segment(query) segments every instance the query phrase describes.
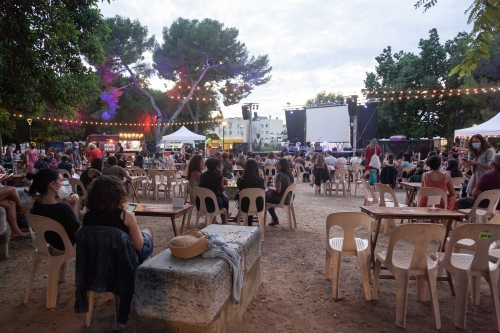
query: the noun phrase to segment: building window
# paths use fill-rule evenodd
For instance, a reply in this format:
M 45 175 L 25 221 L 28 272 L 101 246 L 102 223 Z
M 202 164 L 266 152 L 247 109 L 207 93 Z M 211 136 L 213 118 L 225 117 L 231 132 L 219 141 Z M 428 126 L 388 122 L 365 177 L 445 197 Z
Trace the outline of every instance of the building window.
M 244 136 L 244 132 L 242 131 L 241 130 L 241 135 Z
M 266 124 L 266 127 L 268 127 L 268 124 Z
M 260 137 L 260 134 L 256 134 L 257 139 L 261 138 Z
M 229 134 L 232 135 L 232 131 L 229 131 Z

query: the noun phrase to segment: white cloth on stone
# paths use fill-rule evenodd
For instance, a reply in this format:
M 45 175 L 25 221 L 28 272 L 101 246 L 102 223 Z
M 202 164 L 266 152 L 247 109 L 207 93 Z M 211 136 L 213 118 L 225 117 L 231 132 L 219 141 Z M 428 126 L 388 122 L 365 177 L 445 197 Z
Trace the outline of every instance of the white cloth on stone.
M 209 236 L 209 243 L 207 249 L 200 255 L 204 258 L 220 258 L 228 262 L 230 266 L 233 276 L 233 286 L 232 299 L 235 304 L 239 303 L 241 296 L 241 292 L 243 285 L 243 276 L 240 262 L 242 258 L 234 250 L 229 247 L 225 239 L 221 235 L 213 234 Z

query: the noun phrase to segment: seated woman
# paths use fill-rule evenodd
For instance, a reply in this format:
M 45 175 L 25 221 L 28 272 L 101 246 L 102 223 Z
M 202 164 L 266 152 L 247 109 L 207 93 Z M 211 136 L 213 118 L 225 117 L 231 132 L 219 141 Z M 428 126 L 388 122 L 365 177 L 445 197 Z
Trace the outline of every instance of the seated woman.
M 422 175 L 422 187 L 433 187 L 442 189 L 446 191 L 448 195 L 447 200 L 447 210 L 454 210 L 455 206 L 455 193 L 454 186 L 449 173 L 438 171 L 441 167 L 441 157 L 434 155 L 427 158 L 427 165 L 432 170 L 427 172 Z M 427 197 L 421 196 L 418 201 L 418 207 L 427 207 Z M 436 206 L 444 209 L 444 203 L 442 198 L 440 204 Z
M 4 207 L 6 211 L 7 222 L 8 222 L 11 228 L 11 240 L 18 240 L 29 239 L 31 235 L 23 233 L 20 229 L 18 225 L 18 219 L 25 220 L 24 212 L 24 208 L 21 203 L 20 198 L 15 188 L 10 186 L 0 187 L 0 207 Z
M 87 188 L 94 179 L 100 176 L 101 176 L 103 168 L 103 162 L 102 158 L 94 158 L 90 167 L 83 171 L 80 177 L 80 179 L 84 186 Z
M 273 152 L 269 152 L 267 157 L 264 163 L 266 165 L 276 165 L 277 162 L 275 153 Z
M 228 211 L 229 207 L 229 199 L 225 191 L 225 185 L 226 181 L 222 174 L 222 163 L 219 159 L 215 158 L 208 158 L 205 163 L 207 170 L 200 175 L 200 180 L 199 187 L 206 188 L 210 190 L 215 193 L 219 209 L 224 208 Z M 215 209 L 215 207 L 211 207 L 207 204 L 207 210 Z M 195 204 L 198 208 L 199 203 Z M 215 224 L 215 218 L 214 221 Z
M 61 162 L 58 163 L 57 168 L 58 169 L 63 169 L 67 171 L 71 174 L 71 170 L 73 167 L 72 163 L 70 163 L 70 159 L 68 155 L 65 154 L 61 156 Z
M 463 175 L 459 168 L 459 164 L 458 160 L 454 159 L 450 159 L 447 161 L 447 165 L 446 172 L 449 173 L 452 178 L 463 177 Z
M 192 191 L 195 187 L 199 187 L 200 180 L 200 176 L 203 171 L 204 167 L 204 161 L 201 155 L 197 154 L 192 157 L 189 161 L 188 168 L 188 172 L 186 178 L 188 182 L 188 190 L 190 194 L 190 202 L 193 203 L 196 201 L 192 193 Z
M 245 157 L 241 152 L 238 156 L 238 158 L 236 162 L 236 165 L 238 165 L 242 167 L 242 168 L 246 168 L 245 167 L 246 160 Z
M 324 156 L 321 154 L 319 154 L 316 159 L 316 163 L 313 166 L 312 173 L 314 176 L 314 184 L 319 187 L 318 192 L 319 193 L 321 193 L 321 181 L 326 182 L 330 180 L 330 173 L 328 168 L 325 162 Z
M 227 152 L 223 152 L 221 156 L 222 158 L 222 162 L 223 170 L 222 174 L 226 179 L 230 179 L 233 178 L 232 173 L 233 165 L 229 160 L 229 153 Z
M 142 155 L 137 155 L 135 159 L 133 164 L 134 166 L 138 166 L 139 168 L 143 169 L 144 160 L 144 156 Z
M 42 169 L 34 175 L 30 173 L 27 175 L 28 179 L 34 179 L 28 193 L 33 196 L 38 194 L 41 196 L 34 202 L 31 214 L 44 216 L 52 219 L 60 223 L 64 228 L 72 244 L 76 243 L 76 234 L 79 229 L 81 224 L 75 213 L 77 203 L 79 198 L 77 194 L 71 193 L 70 187 L 63 185 L 63 177 L 57 170 L 51 169 Z M 63 241 L 59 235 L 53 232 L 48 232 L 45 237 L 51 246 L 57 250 L 61 251 L 65 250 Z M 57 196 L 62 200 L 61 204 L 56 200 Z
M 238 178 L 237 182 L 237 186 L 240 191 L 247 188 L 260 188 L 265 189 L 264 182 L 264 178 L 260 177 L 259 172 L 259 168 L 257 163 L 254 159 L 250 159 L 246 162 L 246 166 L 241 177 Z M 243 211 L 247 211 L 249 206 L 248 199 L 242 201 L 239 203 L 240 207 Z M 257 200 L 257 207 L 259 211 L 264 208 L 264 202 Z M 248 218 L 248 226 L 252 226 L 252 222 L 253 216 L 249 215 Z
M 87 207 L 89 211 L 85 215 L 83 221 L 83 226 L 102 226 L 118 228 L 129 235 L 136 251 L 140 263 L 149 258 L 153 251 L 153 237 L 151 229 L 147 228 L 140 230 L 135 217 L 133 214 L 124 210 L 127 205 L 128 196 L 125 188 L 120 180 L 114 176 L 102 176 L 94 180 L 90 186 L 88 192 Z
M 413 170 L 409 172 L 408 177 L 408 181 L 411 182 L 421 182 L 421 176 L 426 172 L 424 168 L 425 164 L 426 163 L 422 160 L 421 160 L 417 162 L 417 166 Z
M 290 169 L 289 162 L 283 158 L 277 161 L 276 168 L 277 174 L 275 180 L 275 189 L 270 191 L 266 197 L 266 202 L 274 204 L 280 203 L 285 192 L 288 187 L 293 183 L 294 177 Z M 274 208 L 269 208 L 268 211 L 271 216 L 272 222 L 268 226 L 275 226 L 279 224 L 279 220 Z M 286 198 L 284 203 L 289 203 L 291 198 Z

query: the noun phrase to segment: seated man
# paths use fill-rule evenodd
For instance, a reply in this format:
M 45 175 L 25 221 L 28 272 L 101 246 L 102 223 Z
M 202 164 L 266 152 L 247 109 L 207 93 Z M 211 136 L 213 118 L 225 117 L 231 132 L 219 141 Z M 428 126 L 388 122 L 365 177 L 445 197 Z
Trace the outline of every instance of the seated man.
M 39 170 L 43 169 L 47 169 L 50 168 L 48 163 L 45 161 L 46 157 L 46 155 L 42 153 L 40 153 L 37 162 L 35 162 L 34 167 L 34 168 Z
M 336 158 L 332 156 L 332 152 L 328 150 L 325 154 L 326 155 L 325 162 L 329 167 L 334 167 L 338 162 Z
M 339 164 L 347 164 L 347 160 L 344 156 L 343 153 L 339 153 L 338 156 L 336 163 Z
M 108 158 L 108 166 L 103 169 L 102 173 L 103 175 L 114 176 L 116 177 L 123 182 L 125 179 L 129 181 L 133 180 L 132 179 L 128 174 L 122 167 L 118 166 L 118 161 L 116 157 L 112 156 Z
M 473 206 L 476 199 L 479 195 L 482 192 L 490 190 L 500 189 L 500 154 L 495 154 L 489 163 L 491 171 L 487 173 L 482 175 L 479 179 L 472 193 L 472 197 L 467 197 L 456 200 L 456 209 L 467 209 Z M 488 203 L 483 202 L 478 205 L 482 208 L 487 207 Z M 496 209 L 500 209 L 500 202 Z
M 72 170 L 73 166 L 70 162 L 70 159 L 68 155 L 64 154 L 61 158 L 61 162 L 58 163 L 57 168 L 58 169 L 63 169 L 67 171 L 71 175 Z

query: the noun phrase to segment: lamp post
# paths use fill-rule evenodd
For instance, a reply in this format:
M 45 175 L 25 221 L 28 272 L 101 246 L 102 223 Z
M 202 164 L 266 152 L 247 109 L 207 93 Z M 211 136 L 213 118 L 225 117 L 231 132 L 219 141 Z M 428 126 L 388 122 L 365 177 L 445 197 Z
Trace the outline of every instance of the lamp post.
M 225 146 L 224 145 L 225 128 L 227 124 L 225 120 L 223 120 L 221 124 L 222 124 L 223 129 L 222 134 L 223 138 L 222 139 L 222 150 L 224 151 Z
M 32 118 L 27 118 L 27 121 L 29 125 L 30 139 L 30 144 L 32 141 L 32 134 L 31 130 Z

